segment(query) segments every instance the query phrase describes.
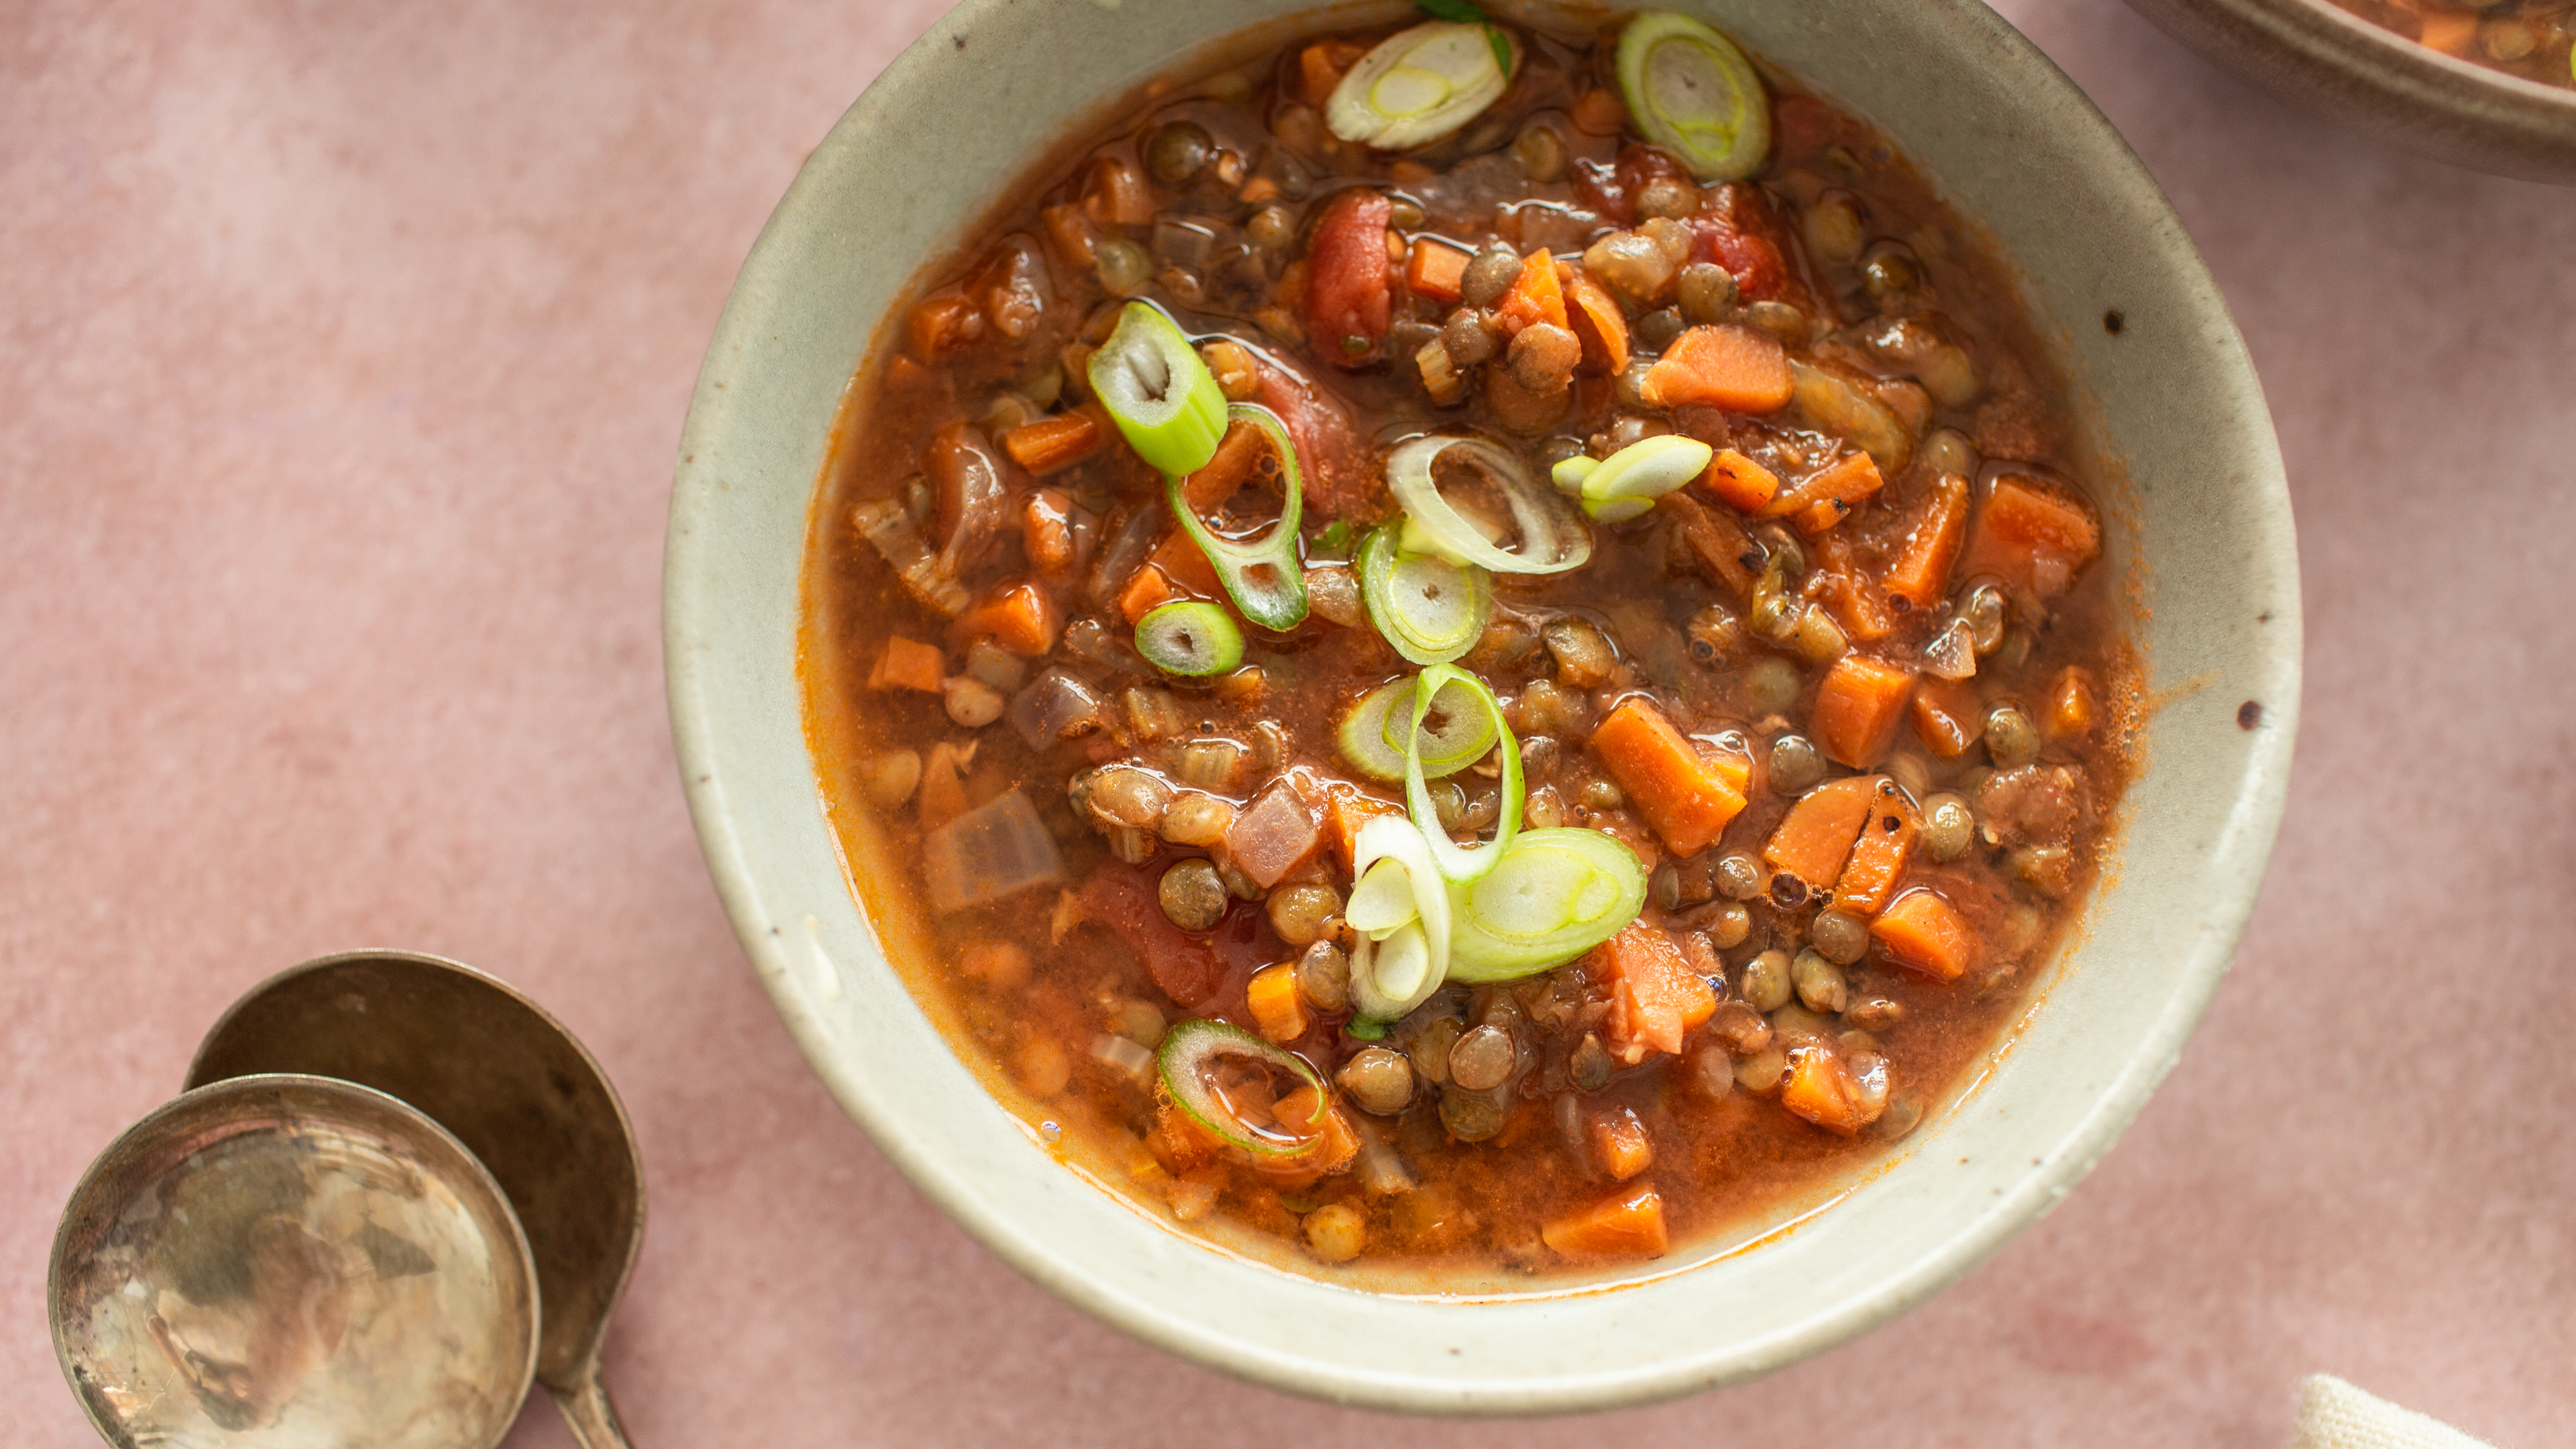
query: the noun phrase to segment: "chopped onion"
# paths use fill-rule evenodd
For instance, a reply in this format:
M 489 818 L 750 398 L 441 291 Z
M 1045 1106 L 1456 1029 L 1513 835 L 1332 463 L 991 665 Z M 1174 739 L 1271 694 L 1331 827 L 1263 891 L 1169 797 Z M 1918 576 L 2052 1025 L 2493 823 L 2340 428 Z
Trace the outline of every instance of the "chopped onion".
M 1925 671 L 1945 680 L 1957 681 L 1973 677 L 1977 671 L 1972 626 L 1964 619 L 1957 619 L 1925 645 L 1922 658 Z
M 1061 669 L 1051 668 L 1041 673 L 1014 697 L 1006 718 L 1033 750 L 1043 751 L 1062 741 L 1077 737 L 1100 725 L 1101 699 L 1086 683 Z
M 1289 1155 L 1308 1149 L 1325 1124 L 1331 1094 L 1316 1070 L 1303 1059 L 1235 1025 L 1219 1021 L 1193 1020 L 1174 1026 L 1156 1053 L 1163 1081 L 1173 1100 L 1190 1118 L 1231 1145 L 1264 1155 Z M 1317 1092 L 1317 1113 L 1309 1123 L 1283 1125 L 1308 1129 L 1305 1136 L 1283 1139 L 1246 1124 L 1225 1097 L 1221 1088 L 1208 1080 L 1208 1069 L 1225 1056 L 1241 1057 L 1289 1073 Z
M 1150 465 L 1167 474 L 1187 474 L 1205 466 L 1215 453 L 1226 426 L 1227 400 L 1191 342 L 1172 319 L 1149 303 L 1134 301 L 1123 307 L 1116 328 L 1088 362 L 1087 375 L 1094 392 L 1132 448 Z
M 1403 726 L 1397 722 L 1399 714 L 1409 715 L 1415 680 L 1399 678 L 1370 691 L 1344 716 L 1336 737 L 1344 758 L 1361 772 L 1381 780 L 1401 780 L 1405 772 Z M 1438 723 L 1426 725 L 1422 732 L 1422 764 L 1426 778 L 1442 778 L 1468 768 L 1489 753 L 1498 737 L 1490 721 L 1468 691 L 1453 685 L 1433 707 Z
M 1281 463 L 1284 500 L 1281 515 L 1260 537 L 1246 542 L 1221 538 L 1206 527 L 1188 503 L 1183 474 L 1166 474 L 1167 501 L 1184 532 L 1207 558 L 1231 598 L 1247 619 L 1281 633 L 1294 628 L 1308 616 L 1308 598 L 1298 551 L 1298 533 L 1302 518 L 1302 478 L 1294 445 L 1282 421 L 1265 407 L 1238 403 L 1226 408 L 1226 418 L 1256 427 L 1270 441 Z
M 1525 977 L 1578 958 L 1633 920 L 1644 904 L 1649 880 L 1633 851 L 1605 833 L 1580 828 L 1552 828 L 1523 832 L 1484 877 L 1457 893 L 1447 978 L 1467 983 L 1485 983 Z
M 1502 96 L 1521 61 L 1520 45 L 1508 32 L 1489 24 L 1434 21 L 1402 32 L 1377 45 L 1344 76 L 1325 103 L 1325 122 L 1338 138 L 1388 151 L 1421 147 L 1455 132 Z
M 1434 556 L 1399 552 L 1394 527 L 1376 529 L 1362 545 L 1358 562 L 1363 599 L 1372 623 L 1401 656 L 1416 664 L 1437 665 L 1464 655 L 1481 639 L 1491 608 L 1490 590 L 1482 570 Z
M 930 832 L 923 842 L 924 874 L 934 906 L 945 913 L 981 905 L 1038 885 L 1060 882 L 1064 873 L 1055 842 L 1033 804 L 1016 788 Z
M 1390 491 L 1409 518 L 1408 544 L 1460 564 L 1471 564 L 1500 573 L 1556 574 L 1582 566 L 1591 556 L 1591 538 L 1583 523 L 1558 493 L 1533 479 L 1517 454 L 1483 438 L 1434 434 L 1409 440 L 1391 452 L 1385 468 Z M 1435 461 L 1452 449 L 1459 449 L 1493 476 L 1503 493 L 1520 536 L 1516 550 L 1502 550 L 1442 495 L 1432 473 Z
M 1651 11 L 1638 14 L 1624 29 L 1617 49 L 1617 74 L 1631 117 L 1649 140 L 1675 153 L 1700 181 L 1741 181 L 1759 170 L 1770 148 L 1769 102 L 1760 79 L 1742 52 L 1730 41 L 1700 21 L 1669 12 Z
M 1202 601 L 1175 601 L 1150 610 L 1138 623 L 1135 637 L 1137 650 L 1152 665 L 1170 674 L 1193 677 L 1211 675 L 1233 669 L 1241 662 L 1245 646 L 1240 630 L 1218 605 Z
M 1581 475 L 1579 485 L 1584 510 L 1598 521 L 1615 524 L 1641 515 L 1653 507 L 1656 499 L 1685 485 L 1707 471 L 1715 452 L 1707 443 L 1681 435 L 1659 435 L 1622 448 Z M 1564 475 L 1556 475 L 1561 487 Z

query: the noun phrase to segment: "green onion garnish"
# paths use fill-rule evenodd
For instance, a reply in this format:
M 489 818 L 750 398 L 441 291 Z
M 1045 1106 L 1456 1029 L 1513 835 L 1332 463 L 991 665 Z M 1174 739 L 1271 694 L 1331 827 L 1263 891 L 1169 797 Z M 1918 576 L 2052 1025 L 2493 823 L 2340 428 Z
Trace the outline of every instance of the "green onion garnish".
M 1326 125 L 1341 139 L 1385 150 L 1406 150 L 1426 145 L 1456 132 L 1503 95 L 1519 65 L 1519 44 L 1508 32 L 1478 18 L 1434 21 L 1401 32 L 1378 44 L 1341 79 L 1325 104 Z
M 1431 555 L 1400 552 L 1395 527 L 1381 527 L 1363 542 L 1357 562 L 1363 600 L 1372 623 L 1401 656 L 1419 665 L 1441 664 L 1467 653 L 1481 639 L 1491 608 L 1490 587 L 1482 570 Z
M 1115 330 L 1089 361 L 1087 373 L 1092 389 L 1134 451 L 1151 466 L 1168 474 L 1187 474 L 1205 466 L 1214 455 L 1225 429 L 1227 406 L 1224 395 L 1192 344 L 1170 317 L 1148 302 L 1130 301 L 1122 310 Z
M 1621 89 L 1631 116 L 1649 140 L 1675 153 L 1700 181 L 1737 181 L 1758 172 L 1771 145 L 1768 97 L 1750 62 L 1733 43 L 1700 21 L 1668 12 L 1648 11 L 1630 20 L 1619 40 L 1616 64 Z
M 1343 717 L 1336 739 L 1344 758 L 1361 772 L 1379 780 L 1402 780 L 1406 769 L 1404 720 L 1409 719 L 1416 680 L 1399 678 L 1370 691 Z M 1420 755 L 1426 778 L 1439 779 L 1466 769 L 1491 751 L 1498 736 L 1492 722 L 1465 688 L 1452 684 L 1436 702 L 1432 717 L 1420 732 Z
M 1520 458 L 1511 450 L 1481 438 L 1433 434 L 1408 440 L 1389 453 L 1386 471 L 1390 492 L 1408 516 L 1402 542 L 1408 550 L 1434 554 L 1459 564 L 1477 566 L 1497 573 L 1556 574 L 1580 567 L 1591 557 L 1590 532 L 1558 493 L 1534 480 Z M 1433 463 L 1454 449 L 1477 465 L 1495 484 L 1519 534 L 1517 548 L 1505 550 L 1443 496 L 1433 476 Z
M 1578 471 L 1567 467 L 1574 459 L 1558 464 L 1553 476 L 1561 489 L 1573 474 L 1585 511 L 1598 521 L 1617 524 L 1650 511 L 1656 499 L 1689 483 L 1707 470 L 1715 453 L 1707 443 L 1679 435 L 1660 435 L 1622 448 L 1597 464 Z
M 1634 852 L 1611 835 L 1590 829 L 1554 828 L 1523 832 L 1484 878 L 1456 892 L 1448 978 L 1471 984 L 1512 980 L 1564 964 L 1592 949 L 1637 917 L 1645 900 L 1649 880 Z
M 1484 876 L 1510 847 L 1518 830 L 1523 810 L 1523 773 L 1518 746 L 1494 694 L 1478 677 L 1451 664 L 1437 664 L 1425 669 L 1418 679 L 1407 732 L 1406 765 L 1407 803 L 1442 877 L 1451 885 L 1465 885 Z M 1501 764 L 1498 817 L 1491 846 L 1469 849 L 1456 845 L 1439 826 L 1421 755 L 1422 726 L 1437 702 L 1463 690 L 1471 706 L 1481 711 L 1495 732 Z
M 1269 439 L 1281 464 L 1284 499 L 1279 518 L 1255 540 L 1241 541 L 1218 537 L 1200 520 L 1188 502 L 1182 473 L 1166 473 L 1168 505 L 1185 533 L 1207 558 L 1232 600 L 1247 619 L 1280 633 L 1294 628 L 1308 616 L 1308 602 L 1298 550 L 1299 528 L 1302 518 L 1302 479 L 1294 446 L 1281 420 L 1267 409 L 1253 404 L 1234 404 L 1224 409 L 1224 418 L 1253 425 Z
M 1156 668 L 1180 676 L 1207 676 L 1231 670 L 1241 663 L 1245 644 L 1240 630 L 1220 606 L 1204 601 L 1177 601 L 1161 605 L 1147 613 L 1136 626 L 1135 645 L 1139 653 Z
M 1173 1027 L 1156 1054 L 1164 1086 L 1176 1104 L 1194 1121 L 1229 1144 L 1261 1155 L 1287 1155 L 1309 1149 L 1328 1118 L 1330 1094 L 1318 1072 L 1305 1060 L 1237 1026 L 1221 1021 L 1191 1020 Z M 1305 1131 L 1303 1137 L 1284 1138 L 1246 1124 L 1228 1100 L 1223 1087 L 1210 1079 L 1210 1070 L 1227 1057 L 1247 1059 L 1261 1068 L 1283 1070 L 1317 1093 L 1317 1111 L 1311 1122 L 1280 1125 Z

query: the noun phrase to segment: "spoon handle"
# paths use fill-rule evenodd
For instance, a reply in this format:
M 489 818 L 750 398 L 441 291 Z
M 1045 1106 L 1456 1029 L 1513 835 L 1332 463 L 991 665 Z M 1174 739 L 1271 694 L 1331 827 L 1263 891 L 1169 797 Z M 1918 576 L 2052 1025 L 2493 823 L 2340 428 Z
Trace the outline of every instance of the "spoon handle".
M 574 1437 L 582 1449 L 630 1449 L 629 1442 L 614 1410 L 599 1365 L 594 1361 L 570 1389 L 547 1386 Z

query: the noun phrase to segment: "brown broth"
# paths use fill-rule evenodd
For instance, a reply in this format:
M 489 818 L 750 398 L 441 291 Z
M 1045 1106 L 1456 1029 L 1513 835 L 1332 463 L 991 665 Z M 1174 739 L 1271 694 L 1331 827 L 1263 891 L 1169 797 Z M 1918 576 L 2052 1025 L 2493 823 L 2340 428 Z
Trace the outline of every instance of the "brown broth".
M 1507 988 L 1443 992 L 1389 1038 L 1416 1036 L 1445 1007 L 1518 1016 L 1527 1043 L 1498 1134 L 1459 1142 L 1421 1092 L 1401 1117 L 1364 1122 L 1410 1166 L 1412 1192 L 1367 1192 L 1350 1169 L 1306 1181 L 1234 1161 L 1182 1171 L 1159 1094 L 1094 1051 L 1146 1004 L 1167 1021 L 1210 1015 L 1251 1026 L 1245 991 L 1255 970 L 1296 956 L 1255 904 L 1236 902 L 1208 938 L 1223 975 L 1197 1010 L 1182 1009 L 1122 936 L 1091 922 L 1059 933 L 1060 893 L 1046 888 L 942 916 L 923 894 L 918 793 L 884 809 L 865 781 L 888 753 L 974 740 L 962 798 L 977 805 L 1023 786 L 1064 857 L 1066 896 L 1123 867 L 1065 793 L 1074 773 L 1135 752 L 1105 731 L 1035 751 L 1006 723 L 963 729 L 933 693 L 867 687 L 889 634 L 940 644 L 951 676 L 964 656 L 850 521 L 859 502 L 900 496 L 939 431 L 1056 366 L 1105 295 L 1039 239 L 1046 207 L 1077 202 L 1098 156 L 1138 163 L 1149 127 L 1185 117 L 1269 176 L 1300 46 L 1266 64 L 1157 84 L 1158 96 L 1036 166 L 980 236 L 913 296 L 954 294 L 1010 236 L 1029 236 L 1048 269 L 1051 300 L 1030 331 L 923 360 L 900 311 L 853 383 L 817 499 L 802 655 L 810 743 L 854 885 L 917 1000 L 997 1096 L 1065 1159 L 1154 1216 L 1272 1259 L 1334 1273 L 1299 1252 L 1301 1215 L 1345 1203 L 1366 1217 L 1368 1282 L 1461 1289 L 1601 1266 L 1543 1245 L 1541 1228 L 1619 1191 L 1592 1151 L 1561 1134 L 1556 1098 L 1573 1093 L 1584 1121 L 1631 1111 L 1653 1144 L 1652 1182 L 1676 1252 L 1700 1251 L 1825 1198 L 1875 1162 L 1994 1049 L 2090 891 L 2128 764 L 2139 682 L 2111 569 L 2095 561 L 2063 596 L 2020 604 L 2012 640 L 1974 681 L 1985 697 L 2031 710 L 2068 665 L 2090 671 L 2098 721 L 2084 738 L 2050 743 L 2040 762 L 2078 777 L 2090 805 L 2051 839 L 2067 849 L 2047 892 L 2014 881 L 2007 853 L 1977 844 L 1948 865 L 1916 857 L 1903 882 L 1947 895 L 1988 949 L 1978 972 L 1951 984 L 1896 967 L 1878 950 L 1848 970 L 1854 998 L 1892 1002 L 1903 1018 L 1833 1050 L 1886 1061 L 1890 1106 L 1855 1139 L 1825 1131 L 1742 1086 L 1712 1099 L 1693 1076 L 1708 1031 L 1586 1093 L 1567 1085 L 1579 1032 L 1530 1023 L 1561 999 L 1589 1003 L 1601 986 L 1582 962 Z M 1861 344 L 1879 318 L 1855 266 L 1818 263 L 1789 219 L 1856 197 L 1877 253 L 1900 248 L 1924 278 L 1905 315 L 1931 304 L 1985 381 L 1978 396 L 1929 420 L 1978 443 L 1980 499 L 1999 473 L 2087 480 L 2065 397 L 2004 269 L 1881 137 L 1773 76 L 1777 143 L 1759 182 L 1796 299 L 1830 323 L 1808 353 L 1865 378 L 1902 376 Z M 1618 641 L 1630 679 L 1604 693 L 1647 692 L 1686 734 L 1763 742 L 1804 728 L 1821 669 L 1801 666 L 1791 702 L 1756 698 L 1776 652 L 1750 645 L 1720 668 L 1690 657 L 1685 625 L 1730 589 L 1672 566 L 1679 552 L 1660 509 L 1636 526 L 1596 529 L 1594 562 L 1564 577 L 1499 579 L 1500 614 L 1589 620 Z M 1589 48 L 1540 37 L 1530 72 L 1467 133 L 1501 120 L 1497 148 L 1473 154 L 1459 138 L 1403 159 L 1347 149 L 1315 156 L 1309 209 L 1338 181 L 1393 189 L 1428 213 L 1409 233 L 1580 249 L 1599 230 L 1572 180 L 1505 179 L 1522 125 L 1555 125 L 1570 163 L 1614 161 L 1623 138 L 1571 126 L 1600 80 Z M 1372 632 L 1310 620 L 1286 638 L 1249 631 L 1259 690 L 1238 694 L 1073 664 L 1105 687 L 1156 689 L 1178 703 L 1186 732 L 1254 742 L 1264 721 L 1287 728 L 1281 758 L 1225 797 L 1248 805 L 1272 776 L 1356 781 L 1333 747 L 1333 720 L 1362 691 L 1410 671 Z M 1222 333 L 1316 378 L 1347 401 L 1364 443 L 1467 424 L 1501 436 L 1483 400 L 1437 409 L 1402 365 L 1344 374 L 1314 361 L 1278 328 L 1284 265 L 1305 242 L 1236 267 L 1244 286 L 1159 284 L 1149 291 L 1195 336 Z M 1568 823 L 1604 828 L 1657 860 L 1657 838 L 1630 807 L 1581 803 L 1607 772 L 1576 737 L 1562 737 L 1548 777 Z M 1154 475 L 1114 440 L 1093 458 L 1040 480 L 1011 476 L 1013 502 L 1044 485 L 1120 507 L 1160 492 Z M 1919 456 L 1837 528 L 1868 559 L 1897 538 L 1935 482 Z M 1815 432 L 1729 415 L 1728 439 L 1786 475 L 1834 444 Z M 1774 944 L 1794 952 L 1813 913 L 1754 900 L 1748 936 L 1720 951 L 1731 997 L 1747 959 Z M 1465 660 L 1516 708 L 1551 668 L 1550 651 L 1487 647 Z M 1756 776 L 1748 806 L 1695 866 L 1761 845 L 1791 803 Z M 1607 377 L 1576 380 L 1572 423 L 1539 434 L 1588 441 L 1626 412 Z M 1285 1043 L 1328 1075 L 1361 1045 L 1340 1031 L 1347 1014 L 1310 1010 L 1310 1029 Z M 1971 788 L 1985 753 L 1942 762 L 1905 727 L 1897 739 L 1936 792 Z M 1032 569 L 1013 528 L 960 579 L 977 596 Z M 1677 936 L 1708 929 L 1727 910 L 1723 897 L 1667 908 L 1651 900 L 1642 919 Z M 1240 228 L 1253 210 L 1202 185 L 1174 211 Z M 1918 648 L 1940 610 L 1905 616 L 1870 652 L 1896 657 Z M 1066 618 L 1124 623 L 1081 590 L 1062 585 Z M 973 966 L 1019 959 L 1026 975 L 981 980 Z M 1146 871 L 1210 852 L 1162 846 Z M 1479 220 L 1503 191 L 1522 209 Z M 1309 874 L 1348 891 L 1336 861 Z

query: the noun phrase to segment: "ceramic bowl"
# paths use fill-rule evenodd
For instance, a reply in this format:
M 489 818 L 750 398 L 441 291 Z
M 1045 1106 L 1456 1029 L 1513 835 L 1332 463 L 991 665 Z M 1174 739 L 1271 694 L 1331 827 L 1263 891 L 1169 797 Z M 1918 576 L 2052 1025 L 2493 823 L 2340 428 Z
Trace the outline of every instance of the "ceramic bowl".
M 1888 1161 L 1788 1230 L 1697 1248 L 1608 1280 L 1496 1298 L 1366 1292 L 1211 1248 L 1064 1168 L 980 1087 L 906 993 L 856 904 L 824 816 L 802 728 L 796 659 L 809 514 L 836 408 L 874 333 L 917 269 L 944 259 L 1038 151 L 1116 97 L 1248 23 L 1300 12 L 1293 0 L 966 1 L 896 59 L 812 154 L 748 257 L 706 358 L 681 448 L 666 560 L 667 683 L 685 785 L 717 889 L 776 1008 L 838 1099 L 921 1189 L 1009 1263 L 1075 1304 L 1169 1351 L 1267 1384 L 1332 1400 L 1426 1412 L 1552 1413 L 1634 1403 L 1755 1376 L 1849 1337 L 1925 1298 L 2050 1209 L 2109 1146 L 2174 1061 L 2224 970 L 2255 894 L 2280 812 L 2299 698 L 2299 592 L 2290 507 L 2263 396 L 2219 293 L 2161 193 L 2109 124 L 2037 50 L 1983 5 L 1945 0 L 1843 0 L 1830 8 L 1736 0 L 1683 4 L 1886 130 L 2012 260 L 2111 473 L 2109 564 L 2134 581 L 2155 699 L 2121 850 L 2072 953 L 2042 986 L 2018 1039 Z M 1380 4 L 1316 12 L 1298 30 L 1395 18 L 1410 11 Z
M 2130 5 L 2171 35 L 2242 79 L 2374 138 L 2451 164 L 2522 179 L 2576 186 L 2576 89 L 2541 84 L 2488 69 L 2438 52 L 2321 0 L 2129 0 Z

